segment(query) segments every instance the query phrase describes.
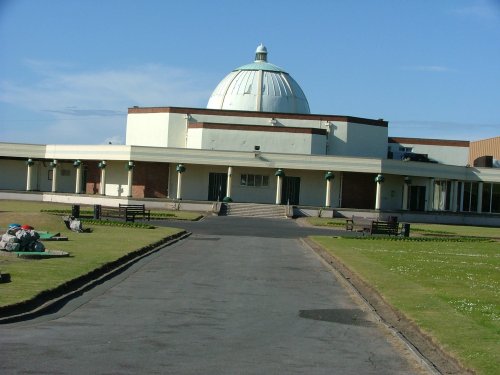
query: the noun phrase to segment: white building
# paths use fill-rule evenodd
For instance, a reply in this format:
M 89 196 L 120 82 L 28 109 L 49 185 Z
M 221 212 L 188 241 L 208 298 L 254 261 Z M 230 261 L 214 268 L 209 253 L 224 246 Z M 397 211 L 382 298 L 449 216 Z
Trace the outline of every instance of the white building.
M 500 212 L 500 169 L 468 166 L 469 142 L 388 137 L 388 122 L 381 119 L 369 119 L 346 116 L 310 114 L 308 101 L 298 83 L 281 68 L 267 62 L 267 50 L 262 45 L 257 48 L 255 61 L 231 71 L 218 85 L 209 100 L 207 108 L 153 107 L 133 107 L 127 112 L 126 145 L 54 145 L 0 144 L 0 188 L 5 194 L 15 191 L 37 191 L 53 200 L 88 203 L 106 196 L 127 200 L 149 199 L 149 204 L 180 200 L 211 203 L 217 201 L 266 203 L 298 206 L 297 211 L 308 212 L 306 207 L 327 208 L 344 213 L 352 209 L 363 210 L 376 214 L 389 213 L 410 217 L 411 213 L 426 212 L 441 215 L 425 216 L 429 220 L 444 220 L 446 213 L 456 221 L 470 216 L 476 221 L 479 215 L 486 220 L 498 219 Z M 472 212 L 476 215 L 463 215 Z

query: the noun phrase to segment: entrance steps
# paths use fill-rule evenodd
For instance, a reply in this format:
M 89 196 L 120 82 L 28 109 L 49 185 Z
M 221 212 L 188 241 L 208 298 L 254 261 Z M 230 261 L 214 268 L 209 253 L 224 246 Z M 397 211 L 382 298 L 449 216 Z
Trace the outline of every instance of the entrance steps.
M 280 205 L 264 204 L 242 203 L 226 203 L 226 209 L 225 213 L 221 212 L 221 214 L 225 214 L 227 216 L 251 217 L 264 218 L 286 218 L 286 206 Z

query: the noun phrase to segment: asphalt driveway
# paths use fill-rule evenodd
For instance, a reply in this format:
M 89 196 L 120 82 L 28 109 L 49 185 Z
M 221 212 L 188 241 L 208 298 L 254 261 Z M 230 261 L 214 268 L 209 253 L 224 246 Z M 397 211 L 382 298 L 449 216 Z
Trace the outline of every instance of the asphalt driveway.
M 0 326 L 0 374 L 290 374 L 418 374 L 427 373 L 412 352 L 382 324 L 372 312 L 336 278 L 328 267 L 296 238 L 309 228 L 298 227 L 292 220 L 255 220 L 213 217 L 200 222 L 186 225 L 194 235 L 142 260 L 120 275 L 72 301 L 55 313 L 29 321 Z

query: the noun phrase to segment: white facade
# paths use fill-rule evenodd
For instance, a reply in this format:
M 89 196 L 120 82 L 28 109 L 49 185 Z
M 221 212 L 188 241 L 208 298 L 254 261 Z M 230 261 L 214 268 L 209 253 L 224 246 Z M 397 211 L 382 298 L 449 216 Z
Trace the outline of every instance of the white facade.
M 425 155 L 431 161 L 442 164 L 464 166 L 468 165 L 469 151 L 469 142 L 465 141 L 455 141 L 428 139 L 409 138 L 390 138 L 390 141 L 388 145 L 388 151 L 392 153 L 394 160 L 403 160 L 406 154 Z
M 387 150 L 388 123 L 383 120 L 373 120 L 342 116 L 308 115 L 298 115 L 278 113 L 260 113 L 244 111 L 219 111 L 215 110 L 171 107 L 145 108 L 134 107 L 129 109 L 127 120 L 126 144 L 157 147 L 169 147 L 214 150 L 254 151 L 254 146 L 261 146 L 260 151 L 304 154 L 350 156 L 385 158 Z

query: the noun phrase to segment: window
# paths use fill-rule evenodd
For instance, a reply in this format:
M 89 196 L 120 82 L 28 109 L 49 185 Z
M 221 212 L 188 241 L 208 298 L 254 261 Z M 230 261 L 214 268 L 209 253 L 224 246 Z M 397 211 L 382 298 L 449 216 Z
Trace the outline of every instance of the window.
M 483 187 L 482 202 L 482 213 L 500 213 L 500 184 L 488 183 L 484 183 Z
M 474 182 L 463 182 L 463 207 L 462 211 L 467 212 L 476 212 L 477 210 L 478 187 L 478 183 Z
M 451 204 L 452 186 L 451 181 L 436 181 L 434 188 L 434 208 L 441 211 L 451 210 Z
M 240 186 L 259 187 L 268 187 L 269 185 L 269 176 L 264 175 L 242 174 L 240 180 Z

